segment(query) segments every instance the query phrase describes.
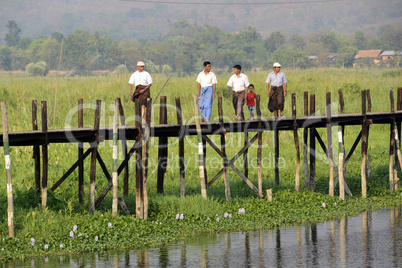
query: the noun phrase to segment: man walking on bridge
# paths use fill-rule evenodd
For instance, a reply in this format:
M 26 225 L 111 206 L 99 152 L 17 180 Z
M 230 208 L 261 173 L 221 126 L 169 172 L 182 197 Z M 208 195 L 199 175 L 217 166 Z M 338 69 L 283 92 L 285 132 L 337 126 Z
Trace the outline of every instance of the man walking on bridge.
M 197 78 L 196 83 L 197 81 L 198 94 L 199 110 L 201 113 L 203 122 L 209 122 L 211 115 L 212 107 L 213 103 L 213 99 L 215 99 L 216 86 L 217 80 L 215 74 L 211 72 L 211 64 L 209 61 L 205 61 L 203 65 L 204 65 L 204 71 L 200 72 Z

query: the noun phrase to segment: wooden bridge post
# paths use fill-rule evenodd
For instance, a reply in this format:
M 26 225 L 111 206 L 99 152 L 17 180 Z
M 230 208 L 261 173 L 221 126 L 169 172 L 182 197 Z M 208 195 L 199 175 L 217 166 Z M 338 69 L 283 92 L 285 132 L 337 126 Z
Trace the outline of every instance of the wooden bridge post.
M 168 138 L 163 136 L 164 137 L 159 137 L 158 158 L 157 189 L 157 193 L 162 194 L 164 194 L 164 175 L 166 171 L 167 162 L 168 150 L 167 146 Z M 167 124 L 167 113 L 166 100 L 166 96 L 161 96 L 160 99 L 160 109 L 159 124 Z
M 46 101 L 42 101 L 41 103 L 42 113 L 42 132 L 45 133 L 45 136 L 42 147 L 42 207 L 45 208 L 47 204 L 47 192 L 48 170 L 48 144 L 47 133 L 48 129 L 47 118 L 47 105 Z
M 199 172 L 200 176 L 201 192 L 203 198 L 207 198 L 206 186 L 204 174 L 205 171 L 203 157 L 204 153 L 202 139 L 202 135 L 200 123 L 199 118 L 199 109 L 198 98 L 197 94 L 194 94 L 194 103 L 195 119 L 197 131 L 198 150 L 199 156 Z
M 333 160 L 332 139 L 332 121 L 331 116 L 332 118 L 331 107 L 331 92 L 327 92 L 326 95 L 326 104 L 327 124 L 327 150 L 328 158 L 330 166 L 329 187 L 329 194 L 330 196 L 334 196 L 334 164 Z
M 143 162 L 142 149 L 143 151 L 142 144 L 143 135 L 142 130 L 142 122 L 141 107 L 142 105 L 138 99 L 136 99 L 135 104 L 135 125 L 138 130 L 138 134 L 136 138 L 136 143 L 138 143 L 136 154 L 136 218 L 142 219 L 144 218 L 143 187 L 143 175 L 142 168 Z
M 303 157 L 304 177 L 304 188 L 308 189 L 309 187 L 309 177 L 308 158 L 308 128 L 304 127 L 306 128 L 303 128 Z M 308 93 L 306 90 L 304 93 L 304 116 L 308 117 Z
M 390 190 L 394 190 L 394 161 L 395 141 L 395 134 L 394 136 L 395 130 L 394 132 L 395 126 L 395 117 L 392 115 L 392 118 L 390 126 L 390 139 L 389 160 L 389 188 Z M 391 114 L 395 114 L 394 113 L 394 93 L 393 88 L 390 88 L 390 110 Z
M 276 185 L 278 185 L 280 184 L 279 173 L 279 132 L 277 128 L 278 127 L 275 127 L 274 132 L 274 143 L 275 151 L 274 155 L 275 169 L 275 181 Z
M 118 110 L 119 104 L 117 98 L 114 102 L 114 107 L 113 128 L 113 148 L 112 146 L 113 154 L 113 171 L 112 175 L 113 191 L 112 216 L 117 216 L 118 208 L 118 175 L 117 171 L 118 167 L 117 159 L 118 153 L 118 118 L 119 108 Z
M 92 145 L 94 149 L 93 150 L 91 156 L 90 178 L 90 187 L 89 206 L 89 212 L 90 214 L 94 214 L 95 210 L 95 186 L 96 166 L 96 162 L 98 150 L 99 138 L 100 119 L 101 109 L 101 100 L 97 100 L 96 104 L 95 117 L 94 127 L 95 133 L 95 138 Z
M 397 97 L 396 110 L 398 111 L 402 110 L 402 87 L 398 87 L 397 92 Z M 398 141 L 397 147 L 398 145 L 400 149 L 401 143 L 401 122 L 400 120 L 396 120 L 396 124 L 398 136 Z M 400 166 L 399 161 L 399 157 L 397 153 L 396 155 L 396 159 L 395 161 L 396 169 L 400 171 L 402 167 Z
M 78 169 L 79 174 L 78 179 L 78 191 L 79 203 L 84 206 L 84 165 L 83 161 L 79 164 Z M 78 128 L 82 128 L 83 126 L 83 99 L 78 99 Z M 78 143 L 78 159 L 82 158 L 83 152 L 83 146 L 84 146 L 82 142 Z
M 366 108 L 366 90 L 361 91 L 362 97 L 362 112 L 363 118 L 362 127 L 361 148 L 361 181 L 362 197 L 365 198 L 367 197 L 367 191 L 366 174 L 367 158 L 366 160 L 367 148 L 367 129 Z M 393 133 L 391 130 L 391 134 Z
M 9 142 L 8 131 L 9 133 L 8 124 L 8 118 L 6 104 L 5 102 L 1 102 L 2 117 L 3 131 L 3 147 L 4 151 L 5 163 L 7 178 L 7 213 L 9 237 L 14 238 L 14 211 L 12 185 L 11 162 L 10 157 Z
M 223 115 L 222 100 L 222 96 L 218 96 L 218 108 L 219 120 L 221 127 L 220 137 L 221 141 L 221 148 L 223 164 L 223 170 L 225 189 L 225 196 L 228 203 L 232 202 L 231 201 L 231 198 L 230 187 L 227 168 L 228 166 L 228 160 L 226 154 L 225 133 L 226 135 L 224 128 L 223 129 L 224 123 Z
M 244 174 L 247 179 L 248 177 L 248 170 L 249 172 L 248 163 L 248 149 L 246 149 L 243 155 L 243 156 Z M 247 145 L 249 140 L 248 133 L 248 128 L 247 126 L 244 130 L 244 146 L 246 146 Z M 245 125 L 248 126 L 248 124 Z
M 259 93 L 256 97 L 256 109 L 258 124 L 258 139 L 257 158 L 258 180 L 258 186 L 259 196 L 262 196 L 262 164 L 261 160 L 262 150 L 262 133 L 263 135 L 261 118 L 260 99 Z
M 294 139 L 296 151 L 296 162 L 295 181 L 295 192 L 299 192 L 300 182 L 300 152 L 298 134 L 298 127 L 296 121 L 297 114 L 296 113 L 296 94 L 292 92 L 292 117 L 294 121 L 293 128 L 294 135 Z
M 33 153 L 35 172 L 35 187 L 36 191 L 35 195 L 37 196 L 38 195 L 40 191 L 41 185 L 40 180 L 41 182 L 40 169 L 40 146 L 38 145 L 34 145 L 33 148 Z M 37 115 L 37 102 L 36 100 L 32 100 L 32 119 L 33 131 L 38 130 Z
M 143 171 L 143 202 L 144 210 L 143 215 L 144 213 L 143 219 L 146 220 L 148 219 L 148 205 L 147 184 L 148 167 L 149 147 L 149 143 L 151 131 L 150 129 L 151 123 L 152 101 L 151 97 L 147 99 L 146 111 L 146 115 L 145 134 L 144 148 Z
M 310 179 L 309 188 L 313 190 L 315 190 L 315 180 L 316 160 L 316 155 L 315 157 L 316 151 L 315 128 L 314 125 L 310 128 Z M 315 95 L 311 93 L 310 98 L 310 116 L 313 116 L 315 113 Z
M 179 140 L 179 156 L 180 176 L 180 197 L 183 198 L 185 197 L 185 170 L 184 149 L 184 139 L 185 135 L 183 127 L 183 116 L 181 108 L 180 96 L 175 98 L 176 106 L 177 122 L 180 127 Z
M 344 129 L 343 125 L 340 125 L 338 129 L 339 152 L 338 172 L 339 186 L 339 198 L 343 200 L 345 196 L 345 190 L 344 171 L 344 156 L 345 152 L 344 145 L 344 139 L 343 135 L 344 133 Z M 340 111 L 341 114 L 344 113 L 344 103 L 343 94 L 341 89 L 339 89 L 338 92 L 339 95 Z
M 128 196 L 128 192 L 129 184 L 128 180 L 129 176 L 129 166 L 128 164 L 124 166 L 123 183 L 123 194 L 124 196 Z M 125 126 L 125 119 L 124 110 L 120 98 L 117 98 L 119 104 L 120 124 L 121 126 Z M 124 160 L 128 161 L 127 148 L 127 143 L 125 135 L 124 135 L 122 139 L 122 151 L 124 158 Z

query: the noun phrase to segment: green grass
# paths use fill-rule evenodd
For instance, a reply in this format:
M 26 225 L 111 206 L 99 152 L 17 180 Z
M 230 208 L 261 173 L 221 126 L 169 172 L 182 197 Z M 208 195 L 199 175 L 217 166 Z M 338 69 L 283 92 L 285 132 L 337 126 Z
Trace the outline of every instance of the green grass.
M 95 214 L 90 216 L 88 211 L 90 159 L 85 160 L 85 206 L 78 204 L 78 171 L 74 172 L 55 192 L 48 192 L 48 207 L 44 211 L 40 206 L 40 197 L 35 196 L 34 181 L 34 163 L 32 157 L 32 147 L 11 147 L 16 239 L 0 240 L 0 259 L 47 254 L 130 247 L 153 246 L 175 239 L 200 232 L 262 228 L 273 228 L 277 226 L 329 219 L 358 213 L 367 209 L 391 206 L 402 206 L 401 190 L 393 192 L 388 191 L 388 169 L 389 125 L 375 125 L 370 128 L 369 146 L 368 151 L 371 156 L 372 177 L 368 181 L 368 199 L 361 198 L 360 179 L 360 144 L 348 164 L 348 184 L 354 196 L 341 201 L 336 197 L 328 196 L 329 165 L 322 150 L 318 146 L 316 192 L 303 190 L 303 164 L 301 168 L 301 193 L 294 193 L 295 160 L 296 156 L 292 132 L 280 132 L 280 185 L 274 185 L 274 161 L 273 134 L 265 132 L 263 136 L 263 189 L 273 188 L 275 202 L 259 201 L 249 187 L 230 168 L 229 175 L 232 204 L 226 204 L 223 179 L 218 179 L 208 190 L 208 200 L 201 199 L 198 166 L 198 153 L 196 137 L 186 137 L 185 144 L 186 182 L 186 199 L 179 198 L 179 175 L 177 138 L 169 138 L 169 158 L 164 184 L 165 195 L 158 195 L 156 191 L 158 138 L 151 139 L 148 182 L 149 220 L 145 222 L 123 214 L 116 217 L 111 216 L 112 199 L 110 192 Z M 77 127 L 77 115 L 73 112 L 79 98 L 93 107 L 84 110 L 84 126 L 93 127 L 96 100 L 102 100 L 101 126 L 111 126 L 113 115 L 113 99 L 121 97 L 127 124 L 133 124 L 134 105 L 128 98 L 128 75 L 66 78 L 47 77 L 41 78 L 25 76 L 15 77 L 3 75 L 0 79 L 0 100 L 7 103 L 10 131 L 32 130 L 31 100 L 38 100 L 38 125 L 41 126 L 40 101 L 47 100 L 49 129 L 53 128 L 53 112 L 57 84 L 57 100 L 54 128 Z M 373 112 L 389 111 L 389 88 L 402 86 L 400 71 L 332 69 L 316 69 L 312 70 L 284 70 L 288 79 L 288 95 L 285 105 L 285 114 L 291 116 L 290 93 L 296 93 L 298 115 L 303 115 L 303 91 L 316 95 L 316 114 L 325 114 L 325 93 L 332 92 L 333 113 L 337 113 L 338 89 L 343 88 L 345 103 L 345 112 L 361 112 L 361 90 L 370 88 Z M 172 77 L 160 95 L 167 95 L 167 102 L 174 107 L 174 97 L 180 97 L 184 120 L 193 123 L 194 107 L 193 95 L 196 91 L 195 77 L 186 77 Z M 73 144 L 50 144 L 49 149 L 49 188 L 60 178 L 77 159 L 77 147 Z M 256 93 L 261 95 L 263 117 L 272 118 L 268 110 L 265 83 L 267 72 L 247 73 Z M 3 181 L 0 185 L 0 239 L 8 237 L 7 220 L 7 204 L 4 161 L 0 161 L 0 169 L 4 172 Z M 244 145 L 244 136 L 239 133 L 227 133 L 226 140 L 228 157 L 232 158 Z M 131 213 L 135 215 L 135 162 L 133 158 L 129 163 L 130 173 L 129 196 L 124 199 Z M 207 147 L 208 179 L 212 178 L 221 168 L 221 159 L 212 148 Z M 249 151 L 249 179 L 257 186 L 256 144 Z M 112 143 L 108 141 L 101 144 L 99 151 L 110 172 L 112 169 Z M 345 147 L 348 152 L 360 131 L 359 127 L 350 126 L 345 129 Z M 217 95 L 226 96 L 229 73 L 218 75 Z M 154 83 L 150 96 L 155 97 L 166 80 L 166 76 L 158 74 L 153 76 Z M 234 120 L 234 114 L 230 99 L 223 97 L 224 120 Z M 97 165 L 96 186 L 97 197 L 108 182 Z M 176 110 L 168 107 L 168 123 L 176 124 Z M 334 128 L 333 141 L 335 158 L 337 158 L 337 136 Z M 217 121 L 217 100 L 215 100 L 211 120 Z M 158 122 L 159 110 L 156 104 L 153 113 L 153 123 Z M 326 142 L 326 129 L 318 129 L 322 139 Z M 69 234 L 75 224 L 79 228 L 72 239 Z M 242 171 L 242 157 L 234 163 Z M 176 220 L 176 213 L 184 214 L 184 220 Z M 119 189 L 122 194 L 122 176 L 119 176 Z M 213 135 L 212 140 L 219 145 L 219 137 Z M 35 238 L 35 246 L 30 245 L 31 236 Z M 239 208 L 245 208 L 246 213 L 238 214 Z M 231 218 L 224 218 L 224 212 L 232 214 Z M 326 208 L 321 207 L 323 202 L 327 203 Z M 120 162 L 123 157 L 119 149 Z M 303 136 L 300 129 L 299 140 Z M 108 227 L 109 221 L 114 228 Z M 45 243 L 50 248 L 44 249 Z

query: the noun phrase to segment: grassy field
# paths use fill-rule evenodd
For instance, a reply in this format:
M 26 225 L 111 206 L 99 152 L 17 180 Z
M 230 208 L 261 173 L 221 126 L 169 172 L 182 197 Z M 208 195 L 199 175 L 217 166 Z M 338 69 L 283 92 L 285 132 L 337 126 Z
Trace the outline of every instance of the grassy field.
M 149 205 L 149 220 L 145 222 L 123 214 L 115 218 L 111 216 L 111 193 L 107 196 L 94 216 L 88 215 L 89 181 L 89 157 L 85 162 L 85 207 L 78 203 L 78 173 L 74 172 L 54 193 L 48 192 L 48 208 L 42 211 L 39 198 L 35 197 L 34 180 L 34 170 L 31 147 L 11 147 L 11 153 L 15 214 L 16 239 L 5 239 L 0 242 L 0 259 L 15 258 L 32 255 L 81 251 L 160 244 L 172 239 L 202 231 L 245 229 L 265 227 L 272 228 L 281 225 L 334 218 L 384 206 L 402 206 L 401 191 L 391 192 L 387 190 L 388 176 L 389 125 L 375 125 L 370 128 L 368 152 L 371 156 L 372 177 L 368 182 L 368 199 L 360 199 L 360 144 L 348 165 L 348 184 L 355 196 L 339 202 L 337 197 L 328 197 L 329 165 L 322 150 L 318 148 L 317 157 L 316 191 L 312 192 L 302 189 L 300 193 L 294 193 L 295 151 L 292 132 L 280 132 L 280 186 L 274 184 L 274 153 L 272 133 L 263 133 L 263 189 L 274 188 L 274 203 L 269 203 L 265 200 L 258 201 L 255 195 L 233 171 L 228 172 L 233 203 L 226 204 L 223 180 L 219 180 L 208 189 L 208 200 L 200 198 L 196 137 L 187 137 L 185 141 L 186 187 L 186 199 L 179 198 L 179 171 L 177 138 L 169 138 L 169 155 L 167 171 L 165 177 L 165 195 L 156 195 L 157 161 L 157 139 L 151 139 L 148 185 Z M 71 78 L 51 76 L 47 77 L 14 76 L 0 73 L 0 101 L 7 102 L 9 131 L 31 130 L 31 100 L 48 101 L 49 128 L 77 127 L 77 116 L 74 109 L 81 97 L 90 108 L 84 110 L 84 126 L 91 127 L 94 123 L 94 106 L 97 100 L 102 100 L 101 126 L 112 126 L 114 98 L 121 97 L 127 124 L 133 124 L 134 104 L 129 101 L 128 79 L 130 74 Z M 338 113 L 338 88 L 344 89 L 345 112 L 361 112 L 361 90 L 370 89 L 373 112 L 389 111 L 389 87 L 402 87 L 402 71 L 398 69 L 386 70 L 312 69 L 308 70 L 284 70 L 288 80 L 288 94 L 285 105 L 285 115 L 291 116 L 290 95 L 296 93 L 298 116 L 303 114 L 303 91 L 316 95 L 316 114 L 325 114 L 325 93 L 332 92 L 332 113 Z M 172 107 L 168 107 L 168 123 L 176 123 L 175 98 L 180 96 L 184 120 L 188 122 L 194 122 L 193 96 L 196 92 L 195 76 L 180 78 L 173 76 L 161 93 Z M 77 159 L 77 147 L 73 144 L 50 144 L 49 149 L 49 187 L 57 181 Z M 272 114 L 268 111 L 265 81 L 268 72 L 245 72 L 255 87 L 255 92 L 261 95 L 262 117 L 271 118 Z M 225 120 L 235 120 L 231 99 L 226 98 L 226 84 L 231 73 L 218 73 L 217 95 L 222 97 Z M 2 160 L 0 168 L 4 172 L 3 181 L 0 185 L 0 218 L 0 237 L 7 238 L 7 226 L 5 168 Z M 229 133 L 226 137 L 228 158 L 234 157 L 244 143 L 244 135 Z M 221 158 L 211 148 L 207 148 L 207 165 L 209 179 L 221 169 Z M 130 183 L 129 196 L 125 199 L 131 213 L 135 212 L 135 163 L 132 159 L 129 164 L 130 170 Z M 252 146 L 249 152 L 249 179 L 257 186 L 256 146 Z M 112 166 L 111 141 L 100 144 L 100 153 L 111 172 Z M 345 127 L 345 147 L 348 152 L 359 132 L 360 127 Z M 154 98 L 168 77 L 164 75 L 155 74 L 150 96 Z M 96 195 L 100 194 L 107 182 L 98 165 L 96 181 Z M 152 122 L 158 122 L 159 108 L 155 104 L 153 112 Z M 211 121 L 217 121 L 217 99 L 214 103 Z M 184 220 L 178 222 L 175 218 L 177 213 L 184 214 Z M 334 134 L 334 155 L 337 155 L 337 138 Z M 78 232 L 69 237 L 74 225 L 78 225 Z M 323 129 L 318 131 L 326 143 L 326 133 Z M 238 214 L 239 208 L 245 208 L 246 214 Z M 230 219 L 223 216 L 225 212 L 234 215 Z M 41 126 L 40 111 L 38 107 L 38 125 Z M 33 236 L 36 240 L 34 247 L 29 242 Z M 242 169 L 240 158 L 235 165 Z M 303 183 L 303 166 L 301 172 L 301 186 Z M 219 144 L 218 137 L 210 137 Z M 331 204 L 323 208 L 322 203 Z M 108 228 L 109 221 L 114 228 Z M 123 158 L 119 150 L 119 159 Z

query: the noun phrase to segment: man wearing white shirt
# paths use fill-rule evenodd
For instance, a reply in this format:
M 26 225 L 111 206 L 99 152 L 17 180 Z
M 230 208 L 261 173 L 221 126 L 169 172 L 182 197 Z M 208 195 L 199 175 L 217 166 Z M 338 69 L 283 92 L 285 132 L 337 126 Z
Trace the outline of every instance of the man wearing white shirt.
M 227 98 L 228 97 L 230 97 L 230 90 L 233 89 L 233 94 L 232 101 L 236 116 L 236 120 L 244 120 L 243 107 L 243 106 L 245 102 L 245 98 L 247 95 L 247 89 L 249 85 L 249 81 L 247 76 L 245 74 L 241 73 L 241 67 L 240 65 L 236 65 L 232 68 L 234 73 L 230 78 L 227 84 L 228 88 Z
M 284 117 L 283 111 L 285 98 L 287 94 L 287 81 L 286 77 L 284 73 L 280 71 L 282 66 L 276 61 L 273 65 L 274 71 L 269 74 L 266 80 L 267 88 L 267 96 L 269 96 L 273 106 L 271 111 L 270 105 L 269 103 L 268 107 L 272 113 L 273 110 L 275 118 L 278 118 L 278 110 L 280 110 L 281 117 Z M 271 90 L 269 89 L 271 84 Z
M 137 64 L 137 71 L 132 74 L 129 80 L 130 97 L 133 102 L 138 98 L 140 102 L 141 106 L 141 111 L 142 117 L 145 121 L 145 108 L 147 100 L 147 98 L 150 98 L 150 88 L 153 82 L 151 77 L 149 73 L 145 71 L 144 70 L 144 62 L 140 61 Z M 133 84 L 135 86 L 135 90 L 133 93 Z
M 201 113 L 203 122 L 209 122 L 211 115 L 213 100 L 215 97 L 216 86 L 217 80 L 215 74 L 211 72 L 211 64 L 209 61 L 205 61 L 203 65 L 204 65 L 204 71 L 200 72 L 197 78 L 196 83 L 197 81 L 198 94 L 199 110 Z

